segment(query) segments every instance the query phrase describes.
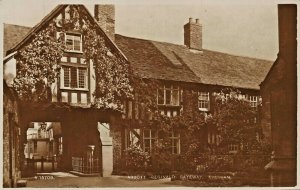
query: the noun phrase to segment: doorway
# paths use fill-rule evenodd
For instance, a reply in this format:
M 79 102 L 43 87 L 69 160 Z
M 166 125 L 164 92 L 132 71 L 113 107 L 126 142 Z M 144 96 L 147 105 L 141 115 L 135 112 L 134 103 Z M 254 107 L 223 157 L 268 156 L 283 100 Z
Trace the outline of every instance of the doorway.
M 100 137 L 102 144 L 102 148 L 103 172 L 103 177 L 106 177 L 111 176 L 113 169 L 113 154 L 112 139 L 110 131 L 110 127 L 108 123 L 102 123 L 98 122 L 98 129 L 100 133 Z

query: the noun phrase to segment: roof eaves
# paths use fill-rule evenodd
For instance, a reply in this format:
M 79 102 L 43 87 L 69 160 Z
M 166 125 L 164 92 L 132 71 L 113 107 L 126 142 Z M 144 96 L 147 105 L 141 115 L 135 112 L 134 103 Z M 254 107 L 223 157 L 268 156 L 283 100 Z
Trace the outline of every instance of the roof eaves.
M 17 52 L 16 50 L 15 52 L 11 53 L 5 57 L 4 56 L 3 63 L 5 63 L 11 59 Z
M 269 77 L 270 73 L 271 73 L 275 66 L 276 65 L 278 64 L 279 60 L 279 52 L 276 59 L 274 62 L 268 72 L 264 79 L 259 85 L 260 87 L 266 82 Z

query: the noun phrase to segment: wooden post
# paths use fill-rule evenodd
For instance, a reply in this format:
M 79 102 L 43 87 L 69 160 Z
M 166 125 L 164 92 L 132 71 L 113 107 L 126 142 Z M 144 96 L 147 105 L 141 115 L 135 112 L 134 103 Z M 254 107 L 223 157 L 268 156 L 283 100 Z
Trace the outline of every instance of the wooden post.
M 44 159 L 42 155 L 41 160 L 41 170 L 43 173 L 44 169 Z
M 52 156 L 52 171 L 55 171 L 54 158 L 54 156 Z

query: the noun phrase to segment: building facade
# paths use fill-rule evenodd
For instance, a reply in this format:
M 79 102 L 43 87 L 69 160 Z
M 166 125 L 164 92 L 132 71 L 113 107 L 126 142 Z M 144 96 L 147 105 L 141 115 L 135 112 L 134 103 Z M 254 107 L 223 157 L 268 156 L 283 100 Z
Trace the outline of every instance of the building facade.
M 263 128 L 266 130 L 267 138 L 272 143 L 273 155 L 273 159 L 265 168 L 271 172 L 271 182 L 273 186 L 295 186 L 296 182 L 297 136 L 297 40 L 296 42 L 297 34 L 296 24 L 297 12 L 296 5 L 278 5 L 279 42 L 279 52 L 277 58 L 265 79 L 261 84 L 261 91 L 263 102 L 262 120 Z
M 23 134 L 28 128 L 28 122 L 46 122 L 53 121 L 61 123 L 63 144 L 63 165 L 66 170 L 72 170 L 72 157 L 78 157 L 86 154 L 88 145 L 95 145 L 99 158 L 104 160 L 106 156 L 102 154 L 102 144 L 97 127 L 101 123 L 109 123 L 110 135 L 112 139 L 112 155 L 107 158 L 113 157 L 113 174 L 120 174 L 124 165 L 125 151 L 131 144 L 138 144 L 142 150 L 150 154 L 159 135 L 159 130 L 150 129 L 143 126 L 143 121 L 153 120 L 153 113 L 149 112 L 137 98 L 145 93 L 152 94 L 155 99 L 154 103 L 159 113 L 169 117 L 177 116 L 192 110 L 198 112 L 209 114 L 214 112 L 214 94 L 219 92 L 223 89 L 229 87 L 238 89 L 253 107 L 257 106 L 260 98 L 259 85 L 266 75 L 272 65 L 270 61 L 238 56 L 202 49 L 202 26 L 197 18 L 195 22 L 191 17 L 184 27 L 184 45 L 180 45 L 122 36 L 114 33 L 114 23 L 115 13 L 113 5 L 96 5 L 94 19 L 83 5 L 61 5 L 56 8 L 32 29 L 11 25 L 5 25 L 4 39 L 8 41 L 15 39 L 15 46 L 6 45 L 7 56 L 12 58 L 5 63 L 6 72 L 4 76 L 9 79 L 14 78 L 17 73 L 16 63 L 18 58 L 15 53 L 21 50 L 34 39 L 33 35 L 50 26 L 49 24 L 53 21 L 57 31 L 53 37 L 62 40 L 66 48 L 60 60 L 60 74 L 51 85 L 51 103 L 46 103 L 42 106 L 30 104 L 29 109 L 23 110 Z M 86 22 L 91 22 L 96 29 L 98 35 L 103 37 L 104 41 L 103 46 L 108 49 L 106 56 L 118 55 L 124 62 L 129 64 L 132 70 L 132 75 L 147 81 L 157 81 L 155 88 L 145 89 L 139 94 L 135 94 L 135 101 L 124 98 L 122 112 L 98 109 L 91 106 L 95 100 L 93 94 L 100 79 L 95 78 L 96 72 L 93 60 L 87 57 L 83 50 L 86 37 L 81 31 L 68 28 L 63 25 L 72 15 L 72 7 L 82 12 L 79 18 Z M 169 138 L 171 143 L 170 148 L 172 155 L 180 155 L 185 149 L 185 140 L 182 135 L 185 131 L 179 130 L 170 131 Z M 203 144 L 219 144 L 218 135 L 213 129 L 202 134 Z M 236 151 L 236 146 L 228 147 L 229 151 Z M 20 31 L 17 38 L 14 32 Z

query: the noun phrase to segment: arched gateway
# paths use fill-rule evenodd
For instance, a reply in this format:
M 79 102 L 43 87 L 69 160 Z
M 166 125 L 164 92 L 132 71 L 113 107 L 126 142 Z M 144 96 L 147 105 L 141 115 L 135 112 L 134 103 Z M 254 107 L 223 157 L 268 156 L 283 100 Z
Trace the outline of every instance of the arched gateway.
M 113 128 L 115 122 L 120 115 L 118 112 L 107 109 L 103 110 L 99 109 L 88 109 L 81 107 L 75 107 L 62 103 L 56 103 L 34 104 L 21 104 L 21 144 L 26 145 L 21 148 L 21 154 L 21 163 L 24 163 L 22 173 L 26 175 L 29 169 L 26 161 L 35 159 L 40 163 L 42 158 L 45 164 L 48 160 L 52 161 L 53 158 L 55 161 L 54 169 L 62 171 L 73 171 L 88 174 L 95 173 L 103 175 L 103 161 L 102 146 L 111 145 L 106 147 L 105 148 L 107 158 L 112 156 L 112 143 L 111 137 L 101 129 L 101 126 L 108 126 Z M 28 133 L 28 129 L 31 130 L 35 127 L 38 130 L 45 130 L 51 142 L 47 145 L 42 143 L 34 143 L 34 145 L 29 145 L 32 138 L 32 133 Z M 40 164 L 36 164 L 40 167 L 35 168 L 35 172 L 39 172 L 42 169 L 46 170 L 46 166 L 41 168 Z M 38 133 L 37 139 L 42 139 L 42 133 Z M 32 154 L 30 154 L 30 146 L 33 146 Z M 112 173 L 112 160 L 111 162 L 111 171 L 107 172 Z M 110 152 L 111 155 L 107 155 L 107 151 Z M 42 148 L 47 149 L 39 152 Z M 103 141 L 104 136 L 108 138 Z M 107 139 L 111 142 L 108 144 Z M 110 149 L 111 151 L 108 151 L 106 149 Z

